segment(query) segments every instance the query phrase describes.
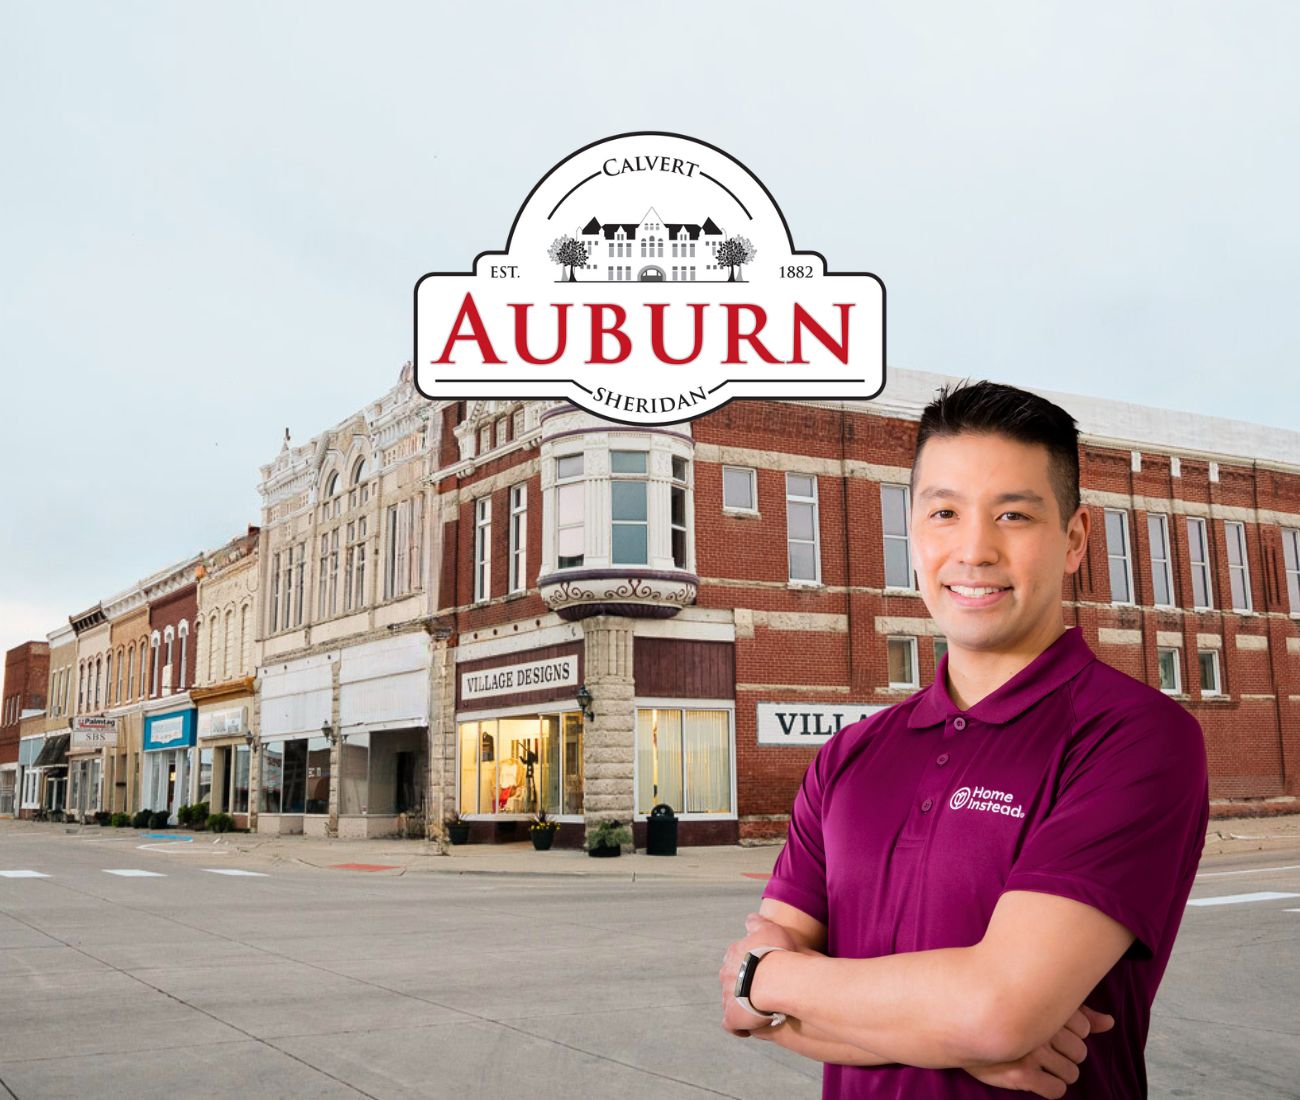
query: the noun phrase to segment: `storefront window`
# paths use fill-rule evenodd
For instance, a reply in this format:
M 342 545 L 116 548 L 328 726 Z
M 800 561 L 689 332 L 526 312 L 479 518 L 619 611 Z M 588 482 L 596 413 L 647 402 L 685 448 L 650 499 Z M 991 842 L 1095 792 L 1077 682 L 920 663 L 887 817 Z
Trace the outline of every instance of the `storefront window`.
M 299 743 L 305 747 L 304 765 L 305 783 L 305 809 L 294 811 L 286 808 L 285 812 L 304 812 L 308 814 L 327 814 L 329 809 L 330 763 L 330 748 L 328 740 L 323 737 L 315 737 Z M 287 749 L 286 762 L 286 805 L 289 797 L 289 758 Z
M 732 764 L 730 738 L 730 713 L 724 710 L 699 710 L 654 708 L 637 710 L 636 745 L 637 773 L 637 814 L 648 814 L 658 803 L 667 803 L 678 813 L 732 813 L 731 788 Z
M 218 809 L 228 813 L 248 813 L 249 791 L 250 749 L 245 746 L 231 746 L 218 749 L 218 768 L 214 775 L 214 783 L 222 795 L 222 804 L 219 808 L 214 801 L 212 805 L 213 813 Z
M 260 788 L 261 798 L 261 811 L 265 813 L 281 813 L 285 742 L 274 742 L 263 745 Z
M 213 767 L 213 750 L 209 748 L 199 749 L 199 763 L 197 803 L 210 803 L 212 787 Z
M 346 815 L 367 814 L 369 804 L 367 788 L 368 781 L 370 737 L 368 733 L 350 734 L 340 747 L 339 776 L 339 812 Z
M 550 814 L 580 814 L 582 810 L 582 721 L 579 713 L 504 718 L 460 724 L 460 813 L 469 814 L 531 815 L 544 808 Z
M 339 797 L 341 814 L 392 815 L 423 810 L 427 751 L 427 733 L 423 728 L 347 734 L 340 747 Z

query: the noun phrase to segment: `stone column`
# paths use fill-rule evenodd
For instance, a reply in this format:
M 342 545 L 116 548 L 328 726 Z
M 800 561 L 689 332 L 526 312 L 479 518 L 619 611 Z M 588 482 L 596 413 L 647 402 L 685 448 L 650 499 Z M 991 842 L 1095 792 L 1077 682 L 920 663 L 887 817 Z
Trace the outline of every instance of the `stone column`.
M 341 655 L 339 660 L 330 663 L 331 679 L 331 713 L 330 722 L 333 733 L 329 751 L 330 767 L 328 803 L 327 836 L 333 838 L 338 837 L 341 752 L 340 701 L 339 702 Z
M 431 644 L 429 687 L 428 759 L 429 763 L 428 803 L 426 824 L 428 838 L 437 842 L 439 852 L 445 855 L 448 844 L 444 820 L 457 805 L 455 761 L 457 732 L 455 720 L 455 701 L 456 695 L 455 664 L 446 638 L 435 638 Z
M 633 665 L 633 620 L 614 616 L 595 616 L 582 621 L 585 643 L 585 682 L 593 698 L 591 706 L 596 718 L 584 720 L 584 812 L 589 825 L 599 820 L 616 819 L 630 826 L 634 813 L 634 777 L 635 723 Z

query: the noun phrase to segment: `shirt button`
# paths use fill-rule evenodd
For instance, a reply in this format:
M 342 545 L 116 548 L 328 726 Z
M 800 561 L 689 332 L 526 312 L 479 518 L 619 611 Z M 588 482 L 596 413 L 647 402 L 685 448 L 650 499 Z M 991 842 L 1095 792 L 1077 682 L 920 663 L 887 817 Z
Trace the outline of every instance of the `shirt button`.
M 933 799 L 927 798 L 922 802 L 921 806 L 922 812 L 927 812 L 931 808 L 933 804 Z
M 941 766 L 946 764 L 950 758 L 948 753 L 942 753 L 937 759 L 937 764 Z
M 954 721 L 954 726 L 958 731 L 963 730 L 966 726 L 966 720 L 962 717 L 957 717 Z

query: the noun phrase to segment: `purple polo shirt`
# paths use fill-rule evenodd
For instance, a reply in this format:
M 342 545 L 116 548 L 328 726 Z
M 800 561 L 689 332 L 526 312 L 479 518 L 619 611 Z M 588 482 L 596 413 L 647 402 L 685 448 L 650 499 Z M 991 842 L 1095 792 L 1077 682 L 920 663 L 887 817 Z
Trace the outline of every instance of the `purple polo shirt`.
M 1200 724 L 1177 702 L 1095 658 L 1078 628 L 1070 628 L 1011 679 L 963 713 L 946 692 L 946 654 L 930 687 L 839 732 L 817 752 L 796 797 L 787 840 L 763 895 L 788 903 L 827 925 L 829 956 L 855 958 L 973 945 L 982 938 L 999 897 L 1010 889 L 1063 895 L 1094 907 L 1125 925 L 1138 938 L 1084 1002 L 1117 1018 L 1113 1030 L 1087 1039 L 1089 1054 L 1067 1100 L 1130 1100 L 1147 1095 L 1144 1053 L 1152 1002 L 1167 963 L 1201 854 L 1208 820 L 1207 760 Z M 876 1067 L 825 1066 L 824 1100 L 919 1100 L 1013 1095 L 1010 1090 L 987 1087 L 961 1069 L 934 1070 L 894 1064 Z

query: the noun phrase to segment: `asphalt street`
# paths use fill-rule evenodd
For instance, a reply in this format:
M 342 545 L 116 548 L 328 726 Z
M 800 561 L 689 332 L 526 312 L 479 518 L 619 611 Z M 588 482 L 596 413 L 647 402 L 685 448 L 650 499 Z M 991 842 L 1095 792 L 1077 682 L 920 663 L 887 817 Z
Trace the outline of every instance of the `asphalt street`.
M 288 863 L 275 865 L 119 831 L 59 835 L 13 826 L 0 835 L 0 1098 L 304 1097 L 769 1098 L 816 1100 L 821 1067 L 773 1046 L 729 1037 L 720 1027 L 715 975 L 722 952 L 761 893 L 761 881 L 619 880 L 556 876 L 383 874 Z M 1147 1054 L 1153 1097 L 1300 1098 L 1300 963 L 1300 852 L 1299 848 L 1206 858 L 1155 1008 Z

